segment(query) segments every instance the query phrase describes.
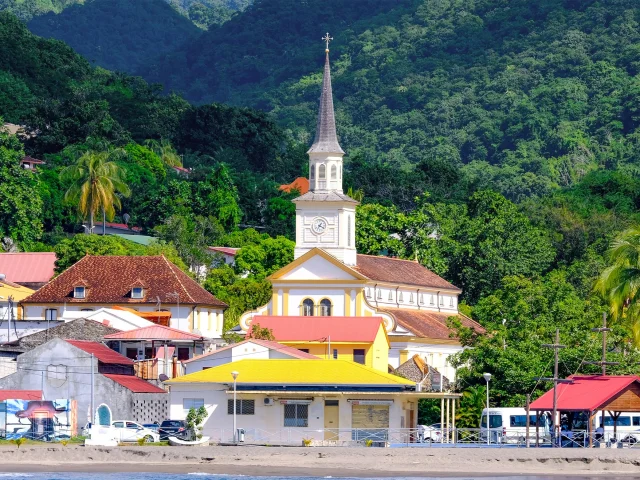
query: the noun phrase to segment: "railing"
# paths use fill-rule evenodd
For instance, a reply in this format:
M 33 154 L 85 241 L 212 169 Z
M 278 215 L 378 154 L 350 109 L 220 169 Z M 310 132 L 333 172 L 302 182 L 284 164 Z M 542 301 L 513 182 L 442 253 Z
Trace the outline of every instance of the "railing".
M 161 358 L 156 358 L 154 359 L 150 359 L 134 361 L 134 365 L 135 375 L 146 380 L 158 380 L 161 374 L 167 375 L 168 378 L 175 378 L 185 375 L 185 370 L 184 365 L 179 361 L 175 363 L 171 360 L 167 361 L 165 366 L 165 360 Z

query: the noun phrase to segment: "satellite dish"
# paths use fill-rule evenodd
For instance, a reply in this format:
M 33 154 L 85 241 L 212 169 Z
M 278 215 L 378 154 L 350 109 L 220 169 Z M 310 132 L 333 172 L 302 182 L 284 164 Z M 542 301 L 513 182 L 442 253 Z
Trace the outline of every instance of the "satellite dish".
M 128 225 L 128 221 L 130 220 L 130 215 L 128 213 L 124 213 L 122 217 L 124 222 L 124 223 Z
M 169 378 L 166 374 L 160 374 L 158 378 L 161 382 L 164 382 L 170 379 Z
M 6 275 L 1 273 L 0 274 L 0 281 L 4 281 L 6 279 Z

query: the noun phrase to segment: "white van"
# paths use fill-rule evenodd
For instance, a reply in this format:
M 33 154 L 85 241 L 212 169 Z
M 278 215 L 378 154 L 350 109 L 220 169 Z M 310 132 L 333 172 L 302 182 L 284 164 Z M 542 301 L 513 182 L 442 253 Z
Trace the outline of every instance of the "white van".
M 617 440 L 622 442 L 635 443 L 640 441 L 640 412 L 622 412 L 618 418 L 616 424 L 616 432 Z M 614 421 L 612 416 L 605 412 L 604 425 L 604 432 L 606 440 L 613 438 L 614 428 Z M 602 412 L 598 412 L 593 420 L 594 424 L 593 423 L 594 432 L 602 423 Z
M 523 408 L 488 408 L 490 439 L 491 443 L 524 443 L 526 439 L 526 410 Z M 547 415 L 541 415 L 540 420 L 539 435 L 541 442 L 544 437 L 549 438 L 551 427 Z M 480 440 L 487 442 L 487 409 L 485 408 L 482 413 L 480 428 Z M 531 411 L 529 416 L 530 424 L 529 439 L 535 441 L 536 435 L 536 412 Z

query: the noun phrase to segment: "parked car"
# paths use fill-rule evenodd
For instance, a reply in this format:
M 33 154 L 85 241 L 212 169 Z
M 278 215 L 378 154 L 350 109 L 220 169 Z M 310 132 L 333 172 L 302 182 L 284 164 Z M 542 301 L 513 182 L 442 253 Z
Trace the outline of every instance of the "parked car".
M 140 424 L 135 422 L 118 420 L 120 421 L 113 421 L 112 426 L 115 431 L 115 440 L 121 442 L 135 442 L 142 438 L 147 443 L 159 442 L 160 440 L 159 434 L 150 429 L 144 427 Z
M 422 443 L 427 442 L 440 442 L 442 438 L 442 434 L 441 425 L 439 423 L 428 426 L 429 425 L 418 425 L 418 441 Z
M 160 425 L 156 423 L 146 423 L 142 425 L 142 426 L 151 430 L 157 433 Z
M 164 420 L 160 426 L 158 432 L 160 436 L 160 440 L 167 440 L 169 436 L 174 436 L 180 439 L 185 440 L 190 440 L 190 432 L 186 420 Z

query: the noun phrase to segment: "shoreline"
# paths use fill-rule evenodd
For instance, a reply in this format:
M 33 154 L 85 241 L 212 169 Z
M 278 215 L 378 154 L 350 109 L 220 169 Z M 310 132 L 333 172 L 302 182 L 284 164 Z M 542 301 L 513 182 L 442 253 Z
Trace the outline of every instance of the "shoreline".
M 608 477 L 640 477 L 640 450 L 576 449 L 555 450 L 545 449 L 495 449 L 431 448 L 410 449 L 329 447 L 224 447 L 218 446 L 196 447 L 94 447 L 50 445 L 46 446 L 0 447 L 0 473 L 50 473 L 73 472 L 120 473 L 205 473 L 223 475 L 278 477 L 315 477 L 356 478 L 377 477 L 381 478 L 414 477 L 474 477 L 498 478 L 503 477 L 579 477 L 583 478 Z

